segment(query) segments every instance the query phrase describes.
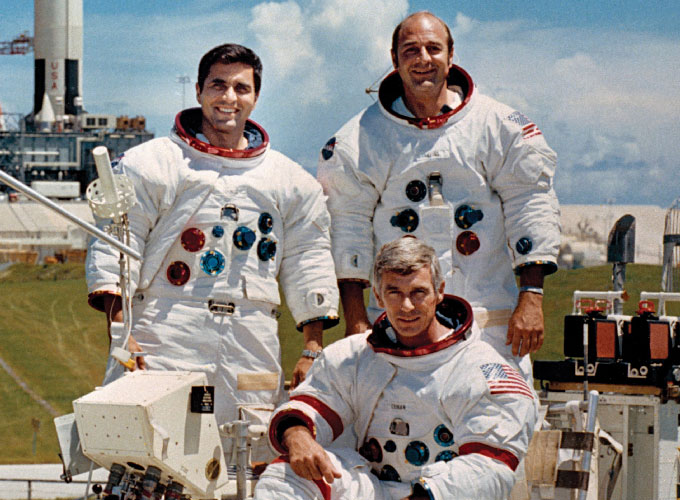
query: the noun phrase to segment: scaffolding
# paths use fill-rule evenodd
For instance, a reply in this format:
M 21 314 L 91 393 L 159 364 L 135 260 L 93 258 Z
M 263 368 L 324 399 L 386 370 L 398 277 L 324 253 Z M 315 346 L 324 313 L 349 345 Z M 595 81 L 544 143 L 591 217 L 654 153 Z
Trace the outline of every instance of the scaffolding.
M 33 50 L 34 46 L 34 41 L 33 37 L 29 36 L 27 32 L 24 32 L 13 39 L 8 41 L 0 41 L 0 55 L 24 55 Z
M 15 113 L 3 113 L 2 117 L 4 126 L 0 133 L 0 170 L 4 171 L 28 185 L 35 181 L 76 181 L 80 183 L 80 190 L 83 194 L 88 184 L 97 177 L 91 150 L 98 145 L 105 145 L 113 156 L 117 156 L 130 148 L 153 138 L 153 134 L 145 130 L 144 124 L 134 129 L 130 127 L 124 130 L 109 128 L 58 131 L 54 130 L 48 132 L 27 130 L 26 117 Z M 5 185 L 0 185 L 0 192 L 6 189 Z M 143 119 L 137 116 L 133 121 Z

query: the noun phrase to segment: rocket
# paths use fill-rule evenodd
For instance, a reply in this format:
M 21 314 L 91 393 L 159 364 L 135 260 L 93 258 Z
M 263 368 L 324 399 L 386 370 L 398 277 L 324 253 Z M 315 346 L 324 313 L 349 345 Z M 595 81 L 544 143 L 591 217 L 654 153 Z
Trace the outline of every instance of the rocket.
M 43 109 L 46 95 L 54 114 L 58 116 L 79 114 L 82 103 L 82 65 L 83 43 L 83 15 L 82 0 L 34 0 L 35 15 L 34 40 L 35 74 L 34 105 L 33 115 L 37 116 Z

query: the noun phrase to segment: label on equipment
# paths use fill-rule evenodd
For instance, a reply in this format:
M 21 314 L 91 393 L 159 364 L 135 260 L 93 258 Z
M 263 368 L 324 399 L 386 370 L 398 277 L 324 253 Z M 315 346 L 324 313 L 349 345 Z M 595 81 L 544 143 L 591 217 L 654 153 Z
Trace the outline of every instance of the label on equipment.
M 191 390 L 190 403 L 191 413 L 214 413 L 214 394 L 215 390 L 214 386 L 194 386 Z

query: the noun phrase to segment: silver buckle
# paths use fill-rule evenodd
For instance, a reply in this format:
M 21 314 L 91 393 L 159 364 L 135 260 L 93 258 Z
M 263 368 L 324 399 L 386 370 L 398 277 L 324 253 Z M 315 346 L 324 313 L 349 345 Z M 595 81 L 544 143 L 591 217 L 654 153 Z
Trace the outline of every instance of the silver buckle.
M 218 302 L 211 299 L 208 302 L 209 311 L 214 314 L 225 315 L 232 315 L 235 309 L 235 305 L 232 303 Z

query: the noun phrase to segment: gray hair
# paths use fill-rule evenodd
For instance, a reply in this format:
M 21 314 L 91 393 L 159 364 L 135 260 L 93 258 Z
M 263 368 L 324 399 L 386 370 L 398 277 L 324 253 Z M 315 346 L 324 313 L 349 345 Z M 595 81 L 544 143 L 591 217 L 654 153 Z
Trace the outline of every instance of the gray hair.
M 374 261 L 373 272 L 373 282 L 376 289 L 380 294 L 382 277 L 385 272 L 391 272 L 401 275 L 408 275 L 424 267 L 429 267 L 432 279 L 434 290 L 438 290 L 443 280 L 440 264 L 433 248 L 422 241 L 412 236 L 404 236 L 382 246 Z

